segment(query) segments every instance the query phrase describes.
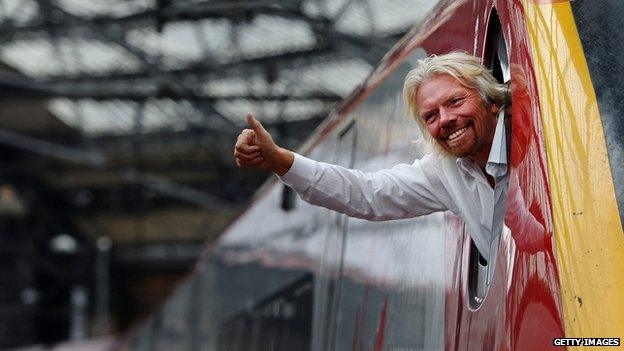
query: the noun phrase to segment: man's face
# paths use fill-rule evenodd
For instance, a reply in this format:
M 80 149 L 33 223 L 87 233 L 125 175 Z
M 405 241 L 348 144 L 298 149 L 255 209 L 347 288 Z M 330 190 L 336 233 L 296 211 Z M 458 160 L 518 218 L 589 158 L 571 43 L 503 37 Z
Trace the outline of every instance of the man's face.
M 431 136 L 445 151 L 457 157 L 470 157 L 483 166 L 487 161 L 495 129 L 497 106 L 493 105 L 488 106 L 484 103 L 476 89 L 466 88 L 460 82 L 450 75 L 442 74 L 429 77 L 418 89 L 415 97 L 417 106 Z

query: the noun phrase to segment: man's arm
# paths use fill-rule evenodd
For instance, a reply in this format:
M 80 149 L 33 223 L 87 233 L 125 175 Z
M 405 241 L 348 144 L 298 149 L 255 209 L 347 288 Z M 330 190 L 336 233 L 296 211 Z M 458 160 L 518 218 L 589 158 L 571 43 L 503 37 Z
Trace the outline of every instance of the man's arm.
M 306 201 L 312 204 L 324 207 L 355 217 L 371 220 L 387 220 L 413 217 L 448 209 L 451 202 L 447 192 L 432 170 L 433 164 L 431 157 L 424 161 L 416 160 L 413 165 L 402 164 L 389 169 L 367 173 L 321 162 L 317 162 L 279 147 L 273 141 L 270 135 L 253 116 L 248 115 L 248 120 L 251 130 L 244 130 L 238 138 L 235 149 L 236 162 L 241 167 L 261 168 L 272 171 L 278 175 L 284 183 L 293 188 Z M 429 172 L 424 171 L 426 167 L 431 168 Z
M 426 174 L 421 160 L 417 160 L 412 164 L 399 164 L 390 169 L 385 169 L 368 173 L 335 165 L 314 161 L 303 156 L 296 154 L 292 168 L 280 179 L 286 184 L 296 190 L 303 199 L 310 203 L 331 209 L 354 217 L 377 221 L 397 219 L 414 217 L 448 209 L 449 199 L 446 191 L 440 182 L 432 181 Z

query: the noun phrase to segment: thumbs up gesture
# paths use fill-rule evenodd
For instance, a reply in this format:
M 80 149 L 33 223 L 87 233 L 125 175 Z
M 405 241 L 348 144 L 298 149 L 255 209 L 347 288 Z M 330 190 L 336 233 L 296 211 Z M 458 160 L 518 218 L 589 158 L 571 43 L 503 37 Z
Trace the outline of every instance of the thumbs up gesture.
M 247 123 L 251 129 L 244 129 L 238 137 L 234 149 L 234 155 L 236 164 L 240 168 L 262 169 L 274 172 L 280 176 L 284 175 L 290 168 L 294 160 L 294 154 L 290 151 L 282 148 L 275 144 L 271 136 L 262 125 L 250 112 L 247 116 Z

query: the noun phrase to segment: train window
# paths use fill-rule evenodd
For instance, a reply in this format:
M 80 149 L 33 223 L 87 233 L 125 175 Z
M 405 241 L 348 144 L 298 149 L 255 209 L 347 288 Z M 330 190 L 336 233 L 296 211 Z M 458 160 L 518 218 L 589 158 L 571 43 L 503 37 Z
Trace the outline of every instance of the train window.
M 468 288 L 470 297 L 469 302 L 471 308 L 475 309 L 480 306 L 485 297 L 487 290 L 487 278 L 488 263 L 478 250 L 475 245 L 471 239 L 469 271 L 469 284 Z
M 492 72 L 495 78 L 502 83 L 510 82 L 511 76 L 510 66 L 505 41 L 502 32 L 499 18 L 495 9 L 494 9 L 490 16 L 486 40 L 484 63 Z
M 492 280 L 497 257 L 500 235 L 493 239 L 490 249 L 490 257 L 484 257 L 479 251 L 471 239 L 468 270 L 468 284 L 469 304 L 471 308 L 476 309 L 481 305 L 485 298 Z M 501 28 L 500 20 L 494 8 L 489 19 L 486 41 L 484 63 L 492 72 L 495 78 L 502 83 L 508 83 L 511 78 L 510 68 L 506 45 Z

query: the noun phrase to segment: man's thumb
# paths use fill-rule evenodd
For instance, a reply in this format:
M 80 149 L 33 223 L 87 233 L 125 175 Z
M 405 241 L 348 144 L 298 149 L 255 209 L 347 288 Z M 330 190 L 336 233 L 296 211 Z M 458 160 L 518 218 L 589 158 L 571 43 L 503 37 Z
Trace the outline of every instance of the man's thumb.
M 257 135 L 262 134 L 266 134 L 268 133 L 264 128 L 261 123 L 257 120 L 255 118 L 252 113 L 248 113 L 246 117 L 247 117 L 247 122 L 249 126 L 253 129 L 256 134 Z

